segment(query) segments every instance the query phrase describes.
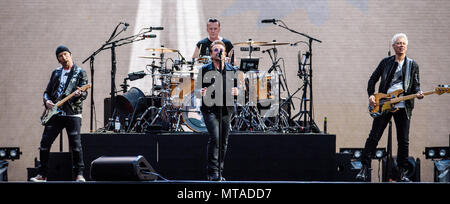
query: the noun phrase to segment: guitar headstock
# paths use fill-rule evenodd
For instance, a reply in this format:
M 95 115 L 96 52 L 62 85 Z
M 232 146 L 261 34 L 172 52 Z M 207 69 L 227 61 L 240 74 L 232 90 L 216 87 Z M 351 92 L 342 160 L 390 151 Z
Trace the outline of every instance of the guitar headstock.
M 439 86 L 435 88 L 435 90 L 436 94 L 440 95 L 444 93 L 450 93 L 450 85 L 437 85 Z
M 80 90 L 84 92 L 85 91 L 90 88 L 91 88 L 91 84 L 87 84 L 79 88 Z

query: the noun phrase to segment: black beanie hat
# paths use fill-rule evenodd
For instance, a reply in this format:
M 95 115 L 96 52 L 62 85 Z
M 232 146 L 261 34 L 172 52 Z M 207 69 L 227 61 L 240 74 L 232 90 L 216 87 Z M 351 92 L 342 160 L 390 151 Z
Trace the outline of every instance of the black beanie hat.
M 58 54 L 62 52 L 66 51 L 70 53 L 71 53 L 70 50 L 65 46 L 61 45 L 57 47 L 56 52 L 56 57 L 58 57 Z

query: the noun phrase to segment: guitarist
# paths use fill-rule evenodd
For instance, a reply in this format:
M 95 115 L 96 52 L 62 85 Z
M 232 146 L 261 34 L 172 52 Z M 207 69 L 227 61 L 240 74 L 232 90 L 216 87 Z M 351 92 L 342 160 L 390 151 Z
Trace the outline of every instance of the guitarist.
M 43 101 L 46 108 L 51 109 L 58 101 L 74 92 L 74 96 L 60 107 L 60 114 L 54 116 L 45 126 L 40 144 L 40 161 L 39 172 L 37 176 L 29 180 L 36 182 L 45 182 L 47 179 L 49 154 L 51 146 L 56 138 L 63 128 L 66 128 L 71 149 L 74 169 L 73 169 L 76 174 L 76 181 L 85 182 L 83 175 L 84 166 L 80 133 L 82 113 L 82 102 L 87 96 L 87 92 L 83 92 L 77 88 L 87 84 L 88 81 L 86 72 L 80 67 L 73 63 L 71 51 L 66 46 L 58 46 L 56 50 L 56 57 L 61 66 L 57 68 L 53 71 L 49 82 L 43 96 Z
M 375 90 L 375 85 L 381 78 L 378 93 L 390 93 L 399 89 L 403 89 L 405 95 L 416 94 L 418 99 L 422 99 L 424 97 L 423 93 L 420 89 L 419 74 L 419 65 L 413 60 L 406 57 L 408 41 L 407 36 L 401 32 L 393 36 L 392 41 L 392 46 L 396 56 L 391 56 L 383 59 L 372 74 L 368 82 L 367 90 L 369 97 L 369 105 L 373 107 L 376 103 L 374 94 Z M 371 160 L 380 139 L 391 117 L 394 117 L 396 127 L 398 147 L 397 159 L 400 175 L 399 180 L 405 182 L 409 181 L 407 174 L 408 168 L 409 134 L 411 116 L 414 105 L 414 99 L 397 103 L 395 107 L 400 109 L 395 112 L 382 115 L 373 119 L 372 128 L 366 141 L 362 156 L 362 168 L 355 178 L 364 182 L 368 177 Z

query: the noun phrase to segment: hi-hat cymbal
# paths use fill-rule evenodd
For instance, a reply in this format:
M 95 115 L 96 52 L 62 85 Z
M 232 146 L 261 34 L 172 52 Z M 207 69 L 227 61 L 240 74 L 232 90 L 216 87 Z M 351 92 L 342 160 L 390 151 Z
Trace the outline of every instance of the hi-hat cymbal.
M 269 43 L 263 44 L 260 46 L 272 46 L 283 45 L 287 45 L 291 43 L 279 42 L 271 42 Z
M 267 44 L 267 42 L 250 41 L 249 41 L 244 41 L 246 42 L 241 42 L 235 43 L 232 45 L 239 46 L 257 46 L 265 44 Z
M 139 58 L 152 59 L 162 59 L 160 57 L 150 56 L 139 56 Z
M 178 50 L 172 49 L 161 47 L 159 48 L 146 48 L 145 50 L 157 52 L 167 53 L 170 52 L 178 52 Z

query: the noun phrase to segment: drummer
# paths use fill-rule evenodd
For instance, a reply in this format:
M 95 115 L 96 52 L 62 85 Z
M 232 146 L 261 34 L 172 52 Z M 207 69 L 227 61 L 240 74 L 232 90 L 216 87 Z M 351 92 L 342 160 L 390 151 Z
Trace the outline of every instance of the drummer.
M 207 27 L 208 37 L 205 38 L 199 41 L 196 45 L 196 46 L 192 59 L 197 59 L 201 58 L 205 56 L 209 56 L 210 51 L 209 48 L 212 43 L 217 40 L 221 41 L 225 44 L 227 56 L 226 61 L 235 65 L 235 61 L 233 56 L 234 54 L 233 48 L 233 44 L 228 40 L 220 36 L 219 35 L 219 34 L 221 30 L 220 25 L 220 21 L 217 19 L 213 18 L 209 18 L 208 20 Z M 208 62 L 204 62 L 202 63 L 206 63 Z

